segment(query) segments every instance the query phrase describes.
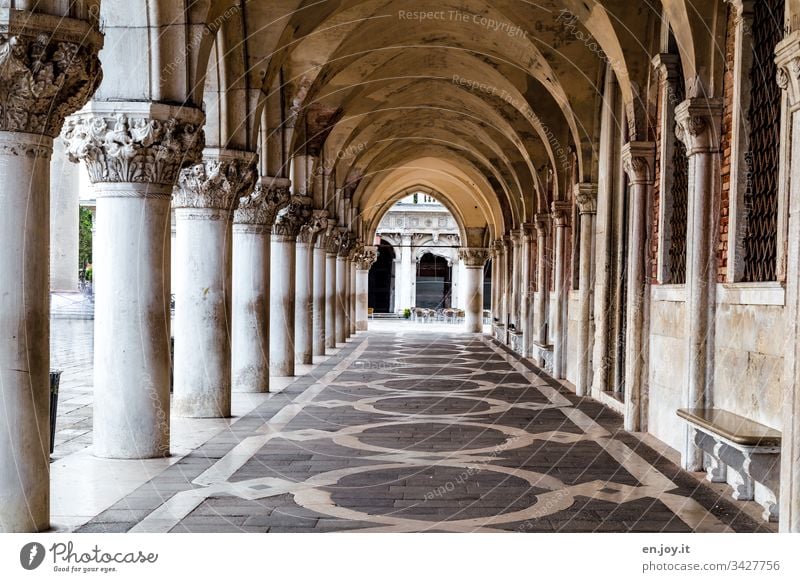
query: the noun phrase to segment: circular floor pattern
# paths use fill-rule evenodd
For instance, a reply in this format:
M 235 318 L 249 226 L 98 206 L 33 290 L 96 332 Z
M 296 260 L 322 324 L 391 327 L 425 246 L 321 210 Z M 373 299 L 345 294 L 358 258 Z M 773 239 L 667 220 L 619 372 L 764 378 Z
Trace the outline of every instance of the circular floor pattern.
M 502 413 L 510 408 L 509 403 L 499 400 L 488 398 L 464 396 L 437 396 L 414 394 L 393 396 L 383 396 L 358 400 L 352 405 L 355 409 L 364 412 L 380 414 L 416 417 L 421 416 L 447 416 L 460 417 Z
M 470 368 L 454 366 L 443 366 L 439 367 L 433 366 L 404 366 L 385 371 L 394 374 L 405 375 L 428 376 L 434 377 L 438 375 L 443 377 L 462 376 L 471 375 L 477 372 Z
M 370 388 L 377 390 L 396 392 L 405 392 L 410 390 L 419 391 L 428 391 L 448 396 L 454 392 L 482 392 L 494 389 L 496 385 L 489 382 L 443 378 L 432 378 L 427 376 L 409 377 L 402 379 L 383 379 L 370 382 Z

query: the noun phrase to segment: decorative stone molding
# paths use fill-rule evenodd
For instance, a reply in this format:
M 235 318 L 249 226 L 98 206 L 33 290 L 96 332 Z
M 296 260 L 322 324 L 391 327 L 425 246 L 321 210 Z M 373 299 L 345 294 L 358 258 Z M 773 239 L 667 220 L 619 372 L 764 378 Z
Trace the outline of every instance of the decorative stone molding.
M 99 86 L 102 76 L 98 54 L 103 42 L 101 34 L 88 22 L 44 14 L 5 9 L 0 18 L 0 115 L 0 131 L 40 134 L 54 138 L 59 135 L 65 118 L 82 107 Z
M 459 250 L 459 257 L 464 263 L 466 267 L 483 267 L 489 259 L 489 250 L 485 248 L 463 248 Z
M 311 219 L 312 215 L 311 199 L 307 197 L 292 196 L 288 204 L 278 215 L 273 230 L 273 235 L 279 236 L 289 239 L 296 239 L 302 227 Z
M 675 83 L 682 72 L 680 68 L 680 59 L 678 55 L 666 53 L 655 54 L 651 61 L 654 68 L 659 75 L 660 80 L 670 84 Z
M 721 99 L 691 98 L 676 106 L 675 115 L 676 126 L 675 131 L 677 138 L 685 144 L 688 157 L 697 153 L 715 153 L 720 151 L 722 114 L 723 106 Z
M 626 173 L 631 184 L 651 184 L 654 180 L 655 145 L 654 142 L 645 142 L 635 141 L 626 143 L 622 148 L 622 156 L 623 168 Z
M 328 220 L 328 212 L 324 210 L 313 210 L 310 221 L 306 224 L 302 226 L 298 238 L 298 242 L 311 245 L 315 244 L 319 234 L 327 230 Z
M 342 258 L 349 258 L 352 251 L 358 241 L 356 236 L 354 233 L 344 230 L 340 231 L 339 239 L 338 256 Z
M 596 214 L 597 210 L 597 200 L 598 192 L 597 185 L 592 183 L 580 183 L 574 185 L 574 196 L 579 209 L 580 214 Z
M 374 246 L 361 247 L 359 254 L 354 259 L 354 261 L 358 270 L 369 271 L 373 264 L 377 261 L 378 255 L 378 249 Z
M 51 158 L 53 147 L 53 139 L 45 135 L 29 134 L 16 134 L 6 133 L 0 135 L 0 155 L 13 156 L 23 156 L 47 159 Z
M 548 234 L 552 220 L 552 216 L 548 213 L 538 213 L 534 215 L 534 224 L 536 229 L 539 236 L 545 236 Z
M 536 240 L 536 227 L 535 223 L 525 223 L 522 225 L 523 241 L 526 243 L 528 243 Z
M 505 251 L 505 245 L 502 240 L 495 240 L 492 244 L 492 250 L 497 256 L 501 256 Z
M 285 179 L 285 185 L 270 178 L 262 178 L 256 185 L 254 190 L 251 194 L 241 197 L 237 208 L 234 213 L 234 223 L 267 227 L 271 231 L 278 212 L 288 205 L 290 199 L 289 182 Z
M 551 207 L 553 220 L 554 220 L 556 227 L 568 227 L 570 222 L 570 218 L 572 207 L 571 203 L 567 201 L 560 201 L 553 201 Z
M 147 183 L 171 186 L 175 184 L 181 169 L 200 160 L 204 141 L 202 127 L 205 115 L 198 109 L 149 103 L 92 102 L 80 112 L 66 120 L 63 133 L 67 154 L 72 162 L 85 161 L 91 183 Z
M 775 61 L 778 67 L 776 80 L 781 89 L 787 93 L 790 109 L 794 111 L 800 108 L 800 31 L 793 31 L 780 42 L 776 45 L 775 54 L 776 54 Z
M 208 208 L 229 211 L 234 211 L 243 196 L 254 188 L 257 175 L 257 155 L 252 152 L 224 149 L 205 149 L 202 162 L 181 171 L 178 181 L 178 186 L 173 195 L 173 208 Z

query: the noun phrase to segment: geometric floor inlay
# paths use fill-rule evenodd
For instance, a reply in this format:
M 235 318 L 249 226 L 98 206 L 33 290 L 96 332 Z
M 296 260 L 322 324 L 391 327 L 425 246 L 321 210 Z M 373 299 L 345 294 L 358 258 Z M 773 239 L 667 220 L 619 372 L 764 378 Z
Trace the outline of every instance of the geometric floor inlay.
M 618 416 L 595 401 L 577 399 L 540 371 L 528 367 L 488 338 L 469 334 L 369 332 L 353 339 L 339 356 L 318 367 L 312 377 L 303 378 L 185 458 L 78 531 L 179 531 L 254 532 L 359 530 L 376 532 L 597 531 L 764 531 L 768 529 L 623 430 Z

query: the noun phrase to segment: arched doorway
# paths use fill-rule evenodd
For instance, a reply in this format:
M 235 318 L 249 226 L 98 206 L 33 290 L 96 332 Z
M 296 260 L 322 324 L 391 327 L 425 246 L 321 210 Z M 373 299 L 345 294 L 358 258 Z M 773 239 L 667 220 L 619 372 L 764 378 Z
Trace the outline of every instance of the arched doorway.
M 391 244 L 382 240 L 378 248 L 378 258 L 371 268 L 369 274 L 368 306 L 376 313 L 394 313 L 394 276 L 395 252 Z
M 425 252 L 420 258 L 417 265 L 416 288 L 416 307 L 435 309 L 451 307 L 452 270 L 448 260 L 440 256 Z

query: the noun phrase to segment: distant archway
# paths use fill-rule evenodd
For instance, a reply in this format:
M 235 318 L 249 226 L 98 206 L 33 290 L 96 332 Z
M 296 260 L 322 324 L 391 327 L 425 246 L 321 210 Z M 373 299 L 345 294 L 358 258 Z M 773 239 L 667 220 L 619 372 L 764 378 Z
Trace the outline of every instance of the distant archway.
M 452 268 L 448 261 L 443 257 L 429 253 L 424 253 L 417 264 L 416 287 L 416 307 L 435 309 L 451 307 L 452 303 L 451 291 L 452 287 Z
M 378 247 L 378 256 L 377 260 L 370 270 L 369 277 L 368 306 L 376 313 L 393 313 L 395 309 L 395 299 L 394 295 L 395 283 L 394 267 L 396 254 L 392 245 L 386 241 L 382 241 Z

